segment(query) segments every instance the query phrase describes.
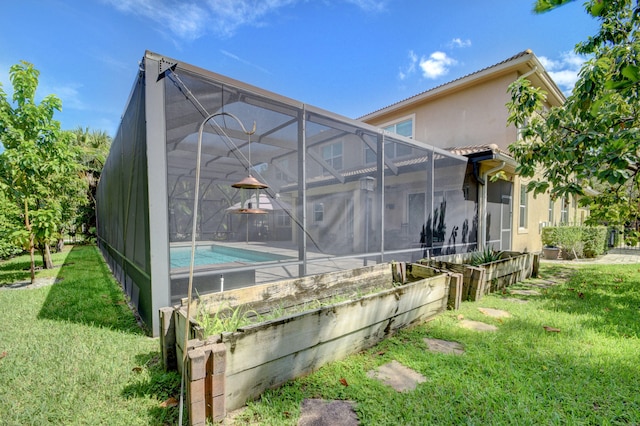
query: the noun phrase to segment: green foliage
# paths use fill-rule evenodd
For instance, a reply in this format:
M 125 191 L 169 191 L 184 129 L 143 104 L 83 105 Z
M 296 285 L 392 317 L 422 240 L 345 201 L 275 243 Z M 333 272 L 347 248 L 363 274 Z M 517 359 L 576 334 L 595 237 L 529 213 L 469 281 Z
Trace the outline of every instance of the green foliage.
M 483 250 L 473 252 L 470 263 L 473 266 L 478 266 L 484 264 L 493 262 L 501 259 L 504 252 L 502 251 L 497 251 L 493 250 L 490 246 L 486 246 Z
M 598 226 L 596 227 L 584 227 L 582 236 L 584 256 L 588 258 L 592 258 L 604 254 L 607 248 L 607 244 L 608 228 L 603 226 Z
M 13 85 L 13 95 L 10 100 L 0 86 L 0 140 L 6 149 L 0 156 L 0 180 L 6 199 L 22 212 L 23 229 L 28 233 L 29 251 L 33 250 L 36 245 L 45 249 L 43 253 L 48 253 L 48 247 L 63 229 L 67 223 L 72 222 L 77 210 L 86 200 L 86 186 L 80 176 L 77 151 L 71 143 L 71 134 L 61 131 L 59 122 L 53 119 L 54 112 L 61 110 L 61 101 L 54 95 L 48 95 L 38 104 L 35 100 L 35 95 L 38 84 L 39 72 L 29 63 L 23 62 L 10 67 L 10 79 Z
M 546 92 L 533 88 L 527 79 L 519 79 L 510 86 L 511 100 L 508 104 L 510 114 L 509 121 L 520 129 L 521 139 L 509 146 L 519 164 L 517 172 L 523 176 L 533 178 L 529 188 L 537 193 L 549 190 L 554 198 L 575 194 L 586 198 L 584 202 L 596 206 L 594 219 L 608 218 L 608 224 L 623 224 L 638 217 L 637 204 L 640 180 L 640 162 L 638 156 L 640 148 L 640 40 L 637 36 L 640 29 L 639 5 L 629 0 L 592 0 L 585 4 L 586 12 L 597 18 L 601 24 L 598 33 L 577 45 L 576 52 L 587 57 L 573 91 L 564 104 L 546 109 Z M 536 11 L 550 10 L 568 2 L 563 0 L 537 0 Z M 597 189 L 601 195 L 591 196 L 584 191 L 589 187 Z
M 81 224 L 85 224 L 86 233 L 85 237 L 95 237 L 96 218 L 95 209 L 95 199 L 97 188 L 101 173 L 107 158 L 112 141 L 110 136 L 105 131 L 85 129 L 79 127 L 72 133 L 71 142 L 78 152 L 78 161 L 81 166 L 81 170 L 80 174 L 86 184 L 84 198 L 88 201 L 79 206 L 79 210 L 76 216 L 68 225 L 68 229 L 72 230 L 76 230 Z
M 206 336 L 210 336 L 227 332 L 235 332 L 239 328 L 246 326 L 256 321 L 259 316 L 256 311 L 248 309 L 242 305 L 232 308 L 230 304 L 226 303 L 219 306 L 214 314 L 210 314 L 207 310 L 205 304 L 198 304 L 197 320 L 204 330 Z
M 4 194 L 4 191 L 0 190 L 0 259 L 9 257 L 22 251 L 22 247 L 17 243 L 13 237 L 14 233 L 21 228 L 20 212 L 15 205 L 10 202 Z
M 603 254 L 606 249 L 608 229 L 603 226 L 559 226 L 555 227 L 543 227 L 541 237 L 543 245 L 549 247 L 559 247 L 570 256 L 592 258 Z
M 52 255 L 54 261 L 62 267 L 51 270 L 37 270 L 37 278 L 58 277 L 59 283 L 34 289 L 0 290 L 0 368 L 0 425 L 177 425 L 178 407 L 164 408 L 160 404 L 168 398 L 179 396 L 180 376 L 175 372 L 164 372 L 157 339 L 150 338 L 140 329 L 120 287 L 115 281 L 96 246 L 86 246 L 70 248 Z M 0 285 L 28 279 L 29 257 L 23 255 L 0 263 Z
M 237 424 L 296 425 L 299 420 L 301 402 L 307 398 L 354 401 L 359 422 L 364 425 L 567 425 L 634 424 L 640 416 L 640 375 L 628 373 L 637 371 L 637 355 L 640 351 L 640 323 L 637 319 L 637 307 L 640 303 L 640 272 L 637 265 L 598 266 L 559 270 L 552 275 L 547 264 L 541 264 L 541 277 L 559 284 L 541 290 L 537 281 L 523 288 L 540 290 L 542 295 L 526 297 L 529 303 L 513 303 L 513 299 L 498 293 L 487 295 L 479 302 L 463 302 L 460 311 L 442 313 L 428 323 L 411 327 L 369 349 L 332 363 L 307 376 L 289 382 L 279 388 L 267 391 L 259 400 L 249 402 L 247 408 L 234 419 Z M 369 372 L 394 360 L 427 377 L 427 381 L 409 392 L 397 392 L 387 385 L 371 378 Z M 458 342 L 465 347 L 463 356 L 434 353 L 426 349 L 425 337 Z M 499 328 L 499 332 L 487 334 L 464 329 L 460 325 L 460 318 L 491 323 Z M 509 311 L 512 318 L 489 318 L 477 309 L 487 306 Z M 545 332 L 544 325 L 558 328 L 558 333 Z

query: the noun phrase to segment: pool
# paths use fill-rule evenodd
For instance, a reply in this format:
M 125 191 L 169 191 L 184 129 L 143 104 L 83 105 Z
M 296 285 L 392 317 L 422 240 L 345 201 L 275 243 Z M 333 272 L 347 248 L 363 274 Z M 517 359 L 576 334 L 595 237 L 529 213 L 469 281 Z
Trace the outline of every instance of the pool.
M 270 253 L 238 248 L 216 245 L 209 245 L 207 246 L 197 246 L 196 249 L 194 263 L 195 266 L 224 264 L 239 262 L 248 262 L 252 263 L 259 262 L 269 262 L 290 259 L 292 257 Z M 170 247 L 170 262 L 171 268 L 184 268 L 190 266 L 191 256 L 191 246 L 184 246 L 180 247 Z

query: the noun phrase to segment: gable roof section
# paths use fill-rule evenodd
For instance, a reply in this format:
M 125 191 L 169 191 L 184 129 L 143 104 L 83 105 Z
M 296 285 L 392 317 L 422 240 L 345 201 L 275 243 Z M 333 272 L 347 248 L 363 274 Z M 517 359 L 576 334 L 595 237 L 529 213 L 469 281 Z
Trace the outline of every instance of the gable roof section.
M 357 119 L 366 122 L 391 112 L 417 104 L 423 103 L 440 96 L 466 88 L 511 72 L 517 72 L 519 76 L 527 75 L 533 83 L 542 87 L 547 93 L 548 98 L 552 104 L 562 104 L 566 99 L 562 92 L 548 74 L 539 60 L 531 50 L 527 49 L 503 61 L 452 81 L 432 88 L 363 116 Z

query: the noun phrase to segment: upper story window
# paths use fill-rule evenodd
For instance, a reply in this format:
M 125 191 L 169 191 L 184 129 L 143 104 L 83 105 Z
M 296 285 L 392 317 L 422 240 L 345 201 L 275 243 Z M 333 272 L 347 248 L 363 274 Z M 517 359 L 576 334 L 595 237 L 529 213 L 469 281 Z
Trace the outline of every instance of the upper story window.
M 396 134 L 410 138 L 413 138 L 413 118 L 411 118 L 383 127 L 383 129 Z
M 389 132 L 410 138 L 413 138 L 413 118 L 405 119 L 384 127 L 382 128 Z M 400 143 L 390 142 L 385 142 L 385 156 L 388 158 L 394 158 L 411 155 L 412 151 L 411 146 Z M 376 156 L 373 150 L 366 146 L 365 151 L 365 160 L 368 164 L 376 161 Z
M 322 147 L 321 152 L 323 160 L 330 165 L 333 169 L 337 170 L 341 170 L 343 167 L 343 146 L 342 142 L 337 142 L 332 144 Z
M 549 224 L 553 225 L 554 221 L 554 209 L 555 205 L 554 200 L 550 197 L 549 201 L 548 214 L 548 220 Z

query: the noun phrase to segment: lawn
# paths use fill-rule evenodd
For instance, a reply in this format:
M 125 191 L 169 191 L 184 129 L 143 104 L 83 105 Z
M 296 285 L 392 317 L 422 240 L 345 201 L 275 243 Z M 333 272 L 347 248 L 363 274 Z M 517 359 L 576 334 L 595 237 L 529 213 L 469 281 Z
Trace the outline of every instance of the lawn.
M 174 373 L 164 373 L 160 361 L 158 340 L 147 337 L 138 325 L 124 298 L 119 286 L 113 279 L 96 246 L 70 246 L 52 259 L 59 267 L 53 270 L 37 272 L 37 277 L 54 276 L 59 280 L 56 284 L 35 289 L 0 290 L 0 420 L 2 425 L 125 425 L 174 424 L 177 419 L 177 408 L 164 408 L 162 403 L 179 392 L 179 377 Z M 28 255 L 0 263 L 0 288 L 11 282 L 28 279 Z
M 550 279 L 557 276 L 570 277 L 568 281 L 543 290 L 540 296 L 521 296 L 527 303 L 515 303 L 505 294 L 491 295 L 478 302 L 464 302 L 461 311 L 449 311 L 426 324 L 404 331 L 373 348 L 322 368 L 310 376 L 290 382 L 281 388 L 270 391 L 236 417 L 235 422 L 265 425 L 296 425 L 300 404 L 304 398 L 352 400 L 362 425 L 498 425 L 507 424 L 530 425 L 619 425 L 640 424 L 640 265 L 586 266 L 577 269 L 543 266 L 542 275 Z M 412 392 L 398 393 L 368 376 L 366 372 L 395 359 L 428 378 Z M 427 336 L 463 343 L 466 352 L 460 356 L 430 353 L 424 341 Z M 482 333 L 461 328 L 459 324 L 462 318 L 481 321 L 499 326 L 496 333 Z M 479 306 L 510 311 L 512 318 L 494 319 L 480 313 Z
M 478 302 L 464 302 L 460 311 L 447 311 L 429 323 L 406 330 L 370 349 L 326 366 L 312 374 L 270 391 L 234 417 L 235 424 L 296 425 L 301 401 L 306 398 L 354 400 L 356 413 L 363 425 L 475 425 L 498 424 L 628 425 L 640 422 L 640 265 L 561 267 L 542 266 L 542 276 L 559 282 L 536 296 L 518 296 L 528 303 L 510 301 L 507 294 L 493 294 Z M 136 321 L 95 246 L 77 246 L 55 255 L 54 262 L 62 266 L 52 271 L 38 271 L 38 275 L 56 276 L 60 282 L 38 289 L 0 290 L 0 423 L 10 425 L 80 424 L 129 425 L 176 424 L 177 408 L 163 408 L 162 403 L 179 392 L 179 377 L 174 373 L 164 373 L 159 362 L 158 341 L 147 337 Z M 428 380 L 409 393 L 399 393 L 367 376 L 367 372 L 394 359 L 424 375 Z M 28 258 L 22 257 L 0 263 L 0 287 L 28 277 Z M 461 356 L 430 353 L 424 341 L 427 336 L 461 342 L 467 351 Z M 496 333 L 480 333 L 459 327 L 461 318 L 484 321 L 499 327 Z M 510 311 L 512 318 L 494 319 L 481 314 L 479 306 Z

